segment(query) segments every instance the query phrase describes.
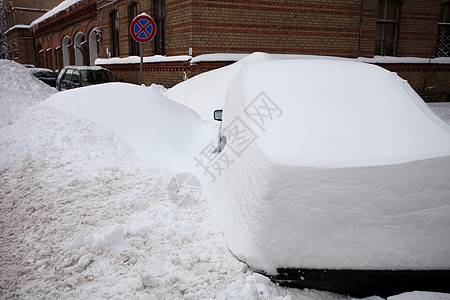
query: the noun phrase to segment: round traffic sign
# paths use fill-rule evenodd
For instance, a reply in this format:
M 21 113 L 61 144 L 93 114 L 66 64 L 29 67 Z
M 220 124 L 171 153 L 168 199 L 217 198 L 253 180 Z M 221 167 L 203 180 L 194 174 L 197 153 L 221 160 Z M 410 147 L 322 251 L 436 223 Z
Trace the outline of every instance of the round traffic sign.
M 152 40 L 156 33 L 156 24 L 152 18 L 148 14 L 142 13 L 134 18 L 131 23 L 130 30 L 131 35 L 136 42 L 142 43 L 146 43 Z

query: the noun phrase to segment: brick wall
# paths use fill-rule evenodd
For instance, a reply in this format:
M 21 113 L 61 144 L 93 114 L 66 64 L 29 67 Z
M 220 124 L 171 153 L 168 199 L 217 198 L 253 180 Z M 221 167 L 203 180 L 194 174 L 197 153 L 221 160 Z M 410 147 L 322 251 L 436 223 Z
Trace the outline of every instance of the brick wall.
M 423 97 L 426 96 L 426 92 L 428 88 L 433 87 L 448 86 L 450 83 L 450 65 L 436 64 L 377 64 L 380 66 L 398 74 L 399 76 L 408 81 L 408 82 L 414 89 L 417 93 Z
M 148 86 L 154 83 L 164 85 L 167 89 L 186 79 L 191 78 L 199 74 L 231 64 L 233 62 L 204 62 L 194 65 L 190 65 L 189 62 L 175 62 L 171 63 L 145 63 L 143 69 L 143 83 Z M 395 72 L 401 77 L 407 81 L 420 96 L 424 97 L 428 88 L 433 87 L 448 86 L 450 83 L 450 65 L 440 64 L 376 64 L 390 71 Z M 130 64 L 128 65 L 104 65 L 104 67 L 112 71 L 117 77 L 125 82 L 139 84 L 139 64 Z
M 8 46 L 8 50 L 11 55 L 10 59 L 22 64 L 28 64 L 35 65 L 35 57 L 33 43 L 33 39 L 31 34 L 30 29 L 22 28 L 17 28 L 12 30 L 7 33 Z
M 130 47 L 131 36 L 130 31 L 131 18 L 129 9 L 132 3 L 138 3 L 138 14 L 144 12 L 152 16 L 153 14 L 153 1 L 136 1 L 129 0 L 125 1 L 116 1 L 111 4 L 107 4 L 105 5 L 103 1 L 98 1 L 97 4 L 98 9 L 97 14 L 98 25 L 102 28 L 102 38 L 100 43 L 99 52 L 100 57 L 105 58 L 107 57 L 107 51 L 112 52 L 112 42 L 111 19 L 111 13 L 115 10 L 117 10 L 119 15 L 119 49 L 120 57 L 125 57 L 129 56 L 131 52 Z M 144 55 L 149 56 L 154 55 L 154 42 L 152 41 L 145 44 L 144 51 Z
M 429 58 L 434 57 L 438 26 L 440 8 L 441 0 L 404 0 L 401 7 L 400 22 L 399 42 L 397 55 L 405 57 L 424 57 Z
M 271 53 L 294 53 L 301 54 L 334 55 L 352 57 L 357 55 L 359 31 L 360 9 L 360 0 L 339 1 L 321 0 L 311 0 L 299 1 L 293 0 L 281 1 L 277 0 L 243 1 L 236 0 L 222 1 L 192 0 L 192 20 L 186 26 L 192 26 L 192 45 L 195 55 L 206 53 L 225 52 L 250 52 L 259 51 Z
M 378 13 L 378 0 L 303 0 L 258 0 L 250 1 L 234 0 L 222 1 L 200 0 L 166 0 L 166 55 L 184 55 L 189 53 L 189 48 L 193 49 L 193 55 L 223 52 L 246 53 L 258 51 L 272 53 L 289 53 L 354 57 L 358 56 L 373 57 Z M 402 0 L 399 30 L 398 56 L 431 57 L 434 53 L 440 5 L 443 0 Z M 111 49 L 110 13 L 118 9 L 120 22 L 120 57 L 129 56 L 130 40 L 129 27 L 130 21 L 128 8 L 134 0 L 120 0 L 108 5 L 101 6 L 98 10 L 98 21 L 103 33 L 100 52 L 100 57 L 106 57 L 106 48 Z M 153 16 L 153 1 L 136 0 L 139 12 L 145 12 Z M 154 42 L 146 44 L 145 55 L 154 55 Z
M 86 42 L 89 42 L 89 34 L 92 29 L 97 27 L 96 6 L 96 0 L 84 0 L 75 4 L 68 10 L 64 10 L 48 19 L 32 27 L 34 39 L 36 55 L 36 60 L 35 64 L 40 67 L 44 67 L 59 71 L 63 65 L 63 60 L 61 48 L 63 38 L 67 35 L 70 39 L 72 44 L 74 44 L 75 37 L 79 32 L 83 33 Z M 83 64 L 87 66 L 90 63 L 88 43 L 83 46 Z M 74 65 L 75 63 L 73 46 L 68 49 L 70 58 L 68 63 Z M 40 48 L 44 51 L 39 53 Z M 57 47 L 61 50 L 56 51 Z
M 192 30 L 193 28 L 192 18 L 195 10 L 192 6 L 192 0 L 166 0 L 166 47 L 167 55 L 189 55 L 189 48 L 193 46 L 192 42 L 193 34 Z

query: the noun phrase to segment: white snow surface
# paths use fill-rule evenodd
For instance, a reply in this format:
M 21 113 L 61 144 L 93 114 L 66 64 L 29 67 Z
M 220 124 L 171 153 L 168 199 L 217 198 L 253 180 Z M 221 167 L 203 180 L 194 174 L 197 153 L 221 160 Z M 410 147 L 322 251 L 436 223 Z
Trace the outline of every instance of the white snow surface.
M 255 61 L 261 61 L 275 59 L 279 58 L 275 55 L 260 53 L 253 53 L 237 62 L 227 66 L 197 75 L 189 80 L 180 83 L 169 89 L 164 95 L 176 101 L 189 107 L 198 113 L 203 120 L 213 123 L 217 123 L 213 118 L 213 114 L 214 110 L 223 109 L 224 104 L 229 84 L 238 73 L 240 69 L 245 63 Z
M 5 31 L 5 35 L 6 34 L 11 31 L 17 29 L 29 29 L 30 27 L 30 25 L 21 24 L 17 24 L 9 28 Z
M 25 103 L 29 101 L 28 91 L 34 91 L 33 103 L 24 107 L 0 127 L 0 254 L 0 298 L 41 299 L 295 299 L 347 299 L 348 297 L 325 292 L 282 288 L 272 283 L 265 277 L 251 271 L 228 251 L 224 241 L 213 198 L 204 191 L 202 198 L 186 203 L 169 197 L 168 184 L 175 174 L 166 166 L 155 167 L 138 157 L 134 148 L 126 144 L 108 125 L 101 122 L 108 119 L 105 109 L 97 102 L 91 105 L 84 102 L 82 89 L 61 93 L 42 104 L 46 90 L 39 81 L 33 80 L 16 64 L 1 64 L 2 84 L 5 78 L 11 79 L 11 89 L 2 89 L 1 98 Z M 151 92 L 144 92 L 126 85 L 109 86 L 119 99 L 129 100 L 129 105 L 145 113 L 150 105 L 142 101 L 132 100 L 145 94 L 145 100 L 161 104 L 161 115 L 165 112 L 162 108 L 173 107 L 176 114 L 178 105 L 165 103 L 170 101 Z M 122 117 L 114 119 L 120 124 L 133 118 L 134 111 L 116 111 Z M 0 108 L 4 117 L 7 102 L 2 100 Z M 110 98 L 111 105 L 123 110 L 114 98 Z M 89 112 L 83 113 L 78 101 L 82 101 Z M 194 118 L 195 114 L 184 115 L 184 110 L 179 117 Z M 139 134 L 145 135 L 149 128 L 140 128 Z M 126 91 L 126 97 L 117 90 L 121 88 Z M 94 88 L 91 101 L 98 96 Z M 67 108 L 72 100 L 72 110 Z M 61 101 L 60 105 L 52 102 Z
M 200 151 L 202 146 L 212 139 L 214 132 L 214 127 L 208 125 L 201 120 L 196 113 L 187 107 L 173 101 L 152 89 L 141 86 L 123 83 L 109 83 L 74 89 L 57 94 L 47 99 L 44 104 L 66 112 L 76 117 L 92 121 L 113 133 L 128 145 L 140 158 L 149 163 L 157 163 L 165 165 L 184 158 Z
M 15 120 L 23 116 L 29 108 L 55 93 L 57 93 L 57 90 L 44 83 L 33 76 L 31 71 L 23 66 L 13 61 L 7 60 L 0 60 L 0 127 L 10 124 Z
M 224 229 L 228 245 L 234 254 L 254 268 L 275 274 L 277 268 L 348 269 L 450 269 L 450 156 L 450 126 L 434 115 L 407 83 L 395 74 L 376 66 L 355 62 L 336 60 L 271 60 L 244 64 L 228 88 L 224 106 L 223 125 L 227 143 L 221 157 L 227 157 L 228 167 L 221 178 L 224 187 L 221 193 Z
M 195 114 L 154 93 L 162 87 L 153 87 L 150 92 L 123 84 L 114 84 L 63 92 L 41 103 L 55 91 L 26 72 L 18 64 L 1 62 L 0 69 L 1 92 L 0 113 L 0 263 L 0 298 L 39 299 L 323 299 L 350 299 L 346 296 L 311 290 L 298 290 L 279 287 L 263 276 L 253 272 L 230 253 L 224 240 L 219 217 L 223 215 L 217 202 L 218 187 L 213 185 L 203 191 L 202 196 L 194 201 L 184 202 L 172 195 L 178 191 L 168 191 L 169 183 L 175 174 L 169 167 L 162 165 L 159 158 L 154 162 L 138 149 L 144 144 L 133 143 L 135 135 L 162 138 L 143 119 L 144 114 L 155 118 L 155 112 L 149 112 L 149 108 L 161 107 L 159 113 L 169 119 L 168 110 L 180 113 L 180 122 L 189 121 L 201 131 L 204 127 Z M 448 299 L 445 294 L 414 292 L 391 299 Z M 450 106 L 440 105 L 439 112 L 441 116 L 449 116 Z M 112 120 L 132 130 L 118 131 Z M 110 105 L 117 109 L 108 108 L 105 96 L 109 97 Z M 10 109 L 11 102 L 17 107 L 14 111 Z M 166 130 L 172 138 L 172 127 Z M 166 127 L 160 126 L 159 131 L 164 132 Z M 313 247 L 308 241 L 303 246 Z

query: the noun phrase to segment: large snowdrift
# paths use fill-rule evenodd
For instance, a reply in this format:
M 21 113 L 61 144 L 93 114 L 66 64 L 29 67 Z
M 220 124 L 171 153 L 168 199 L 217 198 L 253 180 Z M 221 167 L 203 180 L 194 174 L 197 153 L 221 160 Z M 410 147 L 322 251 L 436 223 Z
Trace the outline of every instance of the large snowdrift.
M 304 60 L 290 61 L 274 60 L 244 65 L 229 87 L 224 107 L 223 125 L 227 143 L 221 155 L 228 157 L 228 170 L 222 178 L 231 191 L 223 190 L 224 231 L 229 247 L 236 256 L 254 268 L 273 274 L 279 268 L 362 269 L 450 269 L 450 263 L 450 136 L 450 127 L 432 113 L 406 82 L 395 74 L 375 66 L 355 62 L 326 60 Z
M 0 60 L 0 127 L 11 123 L 15 120 L 23 116 L 31 106 L 39 103 L 48 97 L 57 92 L 57 90 L 40 81 L 32 75 L 31 70 L 26 68 L 22 65 L 10 60 Z
M 148 162 L 159 164 L 166 164 L 181 159 L 198 151 L 213 137 L 211 127 L 204 123 L 194 111 L 165 97 L 152 89 L 136 85 L 120 83 L 109 83 L 70 90 L 58 94 L 46 100 L 43 104 L 53 107 L 71 114 L 77 117 L 93 121 L 118 137 L 133 150 L 142 159 Z
M 0 299 L 107 299 L 111 298 L 134 299 L 344 299 L 348 297 L 324 292 L 288 289 L 277 286 L 267 278 L 251 271 L 231 255 L 223 241 L 223 235 L 212 203 L 208 198 L 202 197 L 189 205 L 180 206 L 167 192 L 167 187 L 174 174 L 169 168 L 150 165 L 137 158 L 117 136 L 100 124 L 84 118 L 83 107 L 103 123 L 115 115 L 118 124 L 131 119 L 128 129 L 139 129 L 136 136 L 157 135 L 150 130 L 171 133 L 163 122 L 155 128 L 133 128 L 134 118 L 153 117 L 156 112 L 147 110 L 153 104 L 163 104 L 156 111 L 163 114 L 167 108 L 172 108 L 179 121 L 190 121 L 195 128 L 199 120 L 175 104 L 166 104 L 167 99 L 145 92 L 146 88 L 131 88 L 127 85 L 120 85 L 126 95 L 122 103 L 134 106 L 125 111 L 117 99 L 108 98 L 111 108 L 105 109 L 100 104 L 101 99 L 89 98 L 84 88 L 63 93 L 53 99 L 56 107 L 64 107 L 69 114 L 48 105 L 19 106 L 16 112 L 23 117 L 10 119 L 9 125 L 0 128 Z M 16 72 L 21 66 L 14 64 L 15 68 L 0 68 L 1 78 L 10 78 L 11 90 L 25 98 L 16 97 L 15 101 L 37 103 L 47 94 L 40 87 L 42 82 L 29 79 L 29 73 Z M 110 88 L 118 97 L 124 96 L 115 86 Z M 145 101 L 133 101 L 133 96 L 146 96 Z M 2 99 L 9 99 L 12 93 L 2 94 Z M 83 103 L 85 96 L 94 103 Z M 99 90 L 91 89 L 92 93 L 98 96 Z M 28 91 L 35 91 L 34 95 L 27 96 Z
M 186 81 L 180 83 L 168 90 L 164 95 L 180 103 L 189 107 L 198 113 L 203 120 L 214 123 L 213 114 L 214 110 L 222 109 L 225 101 L 228 86 L 232 80 L 237 74 L 242 66 L 248 62 L 269 60 L 278 58 L 273 55 L 262 53 L 254 53 L 231 65 L 221 68 L 200 74 Z
M 38 299 L 42 298 L 73 299 L 102 299 L 106 298 L 143 299 L 149 298 L 168 299 L 346 299 L 349 297 L 319 291 L 282 288 L 270 282 L 268 278 L 252 272 L 230 254 L 225 245 L 215 210 L 217 206 L 213 198 L 202 197 L 190 206 L 179 207 L 167 194 L 166 187 L 174 174 L 167 168 L 154 168 L 135 157 L 118 137 L 95 120 L 109 117 L 96 98 L 85 106 L 86 110 L 99 109 L 93 123 L 82 115 L 81 98 L 73 95 L 86 90 L 79 89 L 61 94 L 70 96 L 68 102 L 62 97 L 56 106 L 71 106 L 74 110 L 67 108 L 68 114 L 47 105 L 19 106 L 16 112 L 21 118 L 11 118 L 8 126 L 0 127 L 0 263 L 0 298 Z M 48 94 L 38 86 L 53 90 L 38 80 L 28 81 L 29 73 L 17 77 L 17 68 L 4 68 L 0 70 L 2 78 L 13 78 L 11 90 L 23 96 L 15 99 L 20 102 L 38 103 Z M 134 95 L 146 92 L 123 85 L 128 95 L 123 101 L 138 106 L 128 112 L 140 111 L 147 112 L 149 103 L 144 101 L 138 103 L 132 99 Z M 448 295 L 415 292 L 399 295 L 399 299 L 448 299 Z M 111 104 L 116 107 L 117 122 L 134 119 L 123 111 L 123 107 L 112 100 Z M 448 117 L 450 109 L 441 107 L 439 111 Z M 2 89 L 2 99 L 9 99 L 13 92 L 4 95 Z M 197 124 L 199 119 L 192 117 L 192 123 Z M 146 113 L 139 113 L 136 117 L 140 118 Z M 34 90 L 30 97 L 25 94 Z M 190 119 L 183 114 L 182 120 Z

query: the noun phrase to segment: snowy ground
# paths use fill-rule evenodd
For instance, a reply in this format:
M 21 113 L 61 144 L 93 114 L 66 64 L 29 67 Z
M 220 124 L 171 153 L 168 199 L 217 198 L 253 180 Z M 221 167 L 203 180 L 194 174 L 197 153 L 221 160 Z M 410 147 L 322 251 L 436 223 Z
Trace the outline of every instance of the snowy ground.
M 141 160 L 116 136 L 91 121 L 79 119 L 48 106 L 38 103 L 55 92 L 37 81 L 31 81 L 24 69 L 1 61 L 0 70 L 0 263 L 0 298 L 41 299 L 241 299 L 347 299 L 348 297 L 327 292 L 289 289 L 277 286 L 264 277 L 251 271 L 227 250 L 217 218 L 213 199 L 206 192 L 194 203 L 178 203 L 168 196 L 168 186 L 175 173 L 168 167 L 157 167 Z M 432 108 L 450 124 L 450 105 L 439 104 Z M 437 294 L 433 295 L 413 293 L 414 299 L 450 299 L 449 295 Z M 11 74 L 20 74 L 27 86 L 9 85 Z

